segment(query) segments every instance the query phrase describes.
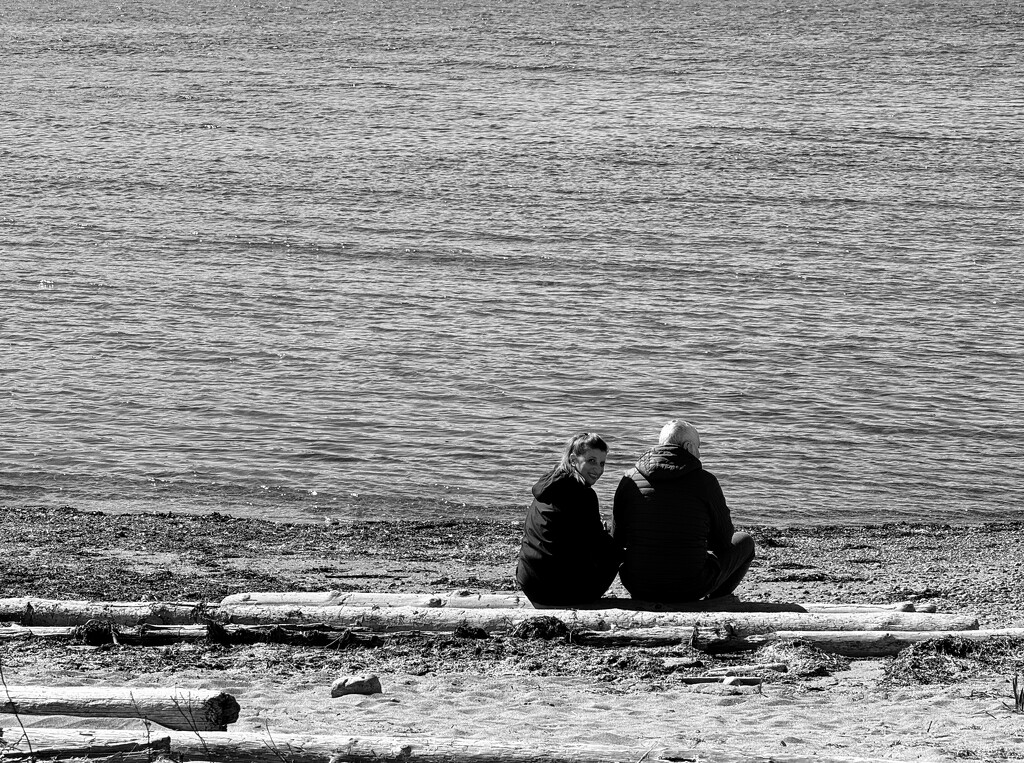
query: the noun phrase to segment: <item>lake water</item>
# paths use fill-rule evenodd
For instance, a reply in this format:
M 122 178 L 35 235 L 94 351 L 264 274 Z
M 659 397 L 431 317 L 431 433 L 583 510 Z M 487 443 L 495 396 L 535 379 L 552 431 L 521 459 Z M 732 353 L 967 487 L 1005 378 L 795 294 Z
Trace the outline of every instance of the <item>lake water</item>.
M 711 0 L 658 2 L 450 1 L 145 2 L 5 0 L 0 19 L 0 505 L 65 504 L 100 510 L 222 511 L 275 519 L 521 517 L 533 482 L 557 460 L 562 443 L 577 430 L 599 431 L 611 444 L 608 473 L 596 486 L 607 511 L 617 479 L 669 418 L 686 417 L 702 430 L 704 465 L 719 477 L 737 523 L 1017 520 L 1024 500 L 1024 87 L 1024 6 L 1017 2 Z

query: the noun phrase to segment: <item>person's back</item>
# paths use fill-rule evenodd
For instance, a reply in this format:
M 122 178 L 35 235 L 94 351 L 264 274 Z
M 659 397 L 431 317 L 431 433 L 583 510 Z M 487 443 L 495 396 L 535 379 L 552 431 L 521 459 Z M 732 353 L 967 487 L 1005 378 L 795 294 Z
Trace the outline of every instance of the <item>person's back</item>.
M 636 464 L 620 481 L 614 499 L 614 537 L 624 548 L 624 560 L 620 570 L 620 580 L 634 598 L 662 602 L 694 601 L 706 597 L 730 594 L 742 578 L 753 556 L 753 540 L 744 533 L 734 533 L 730 513 L 718 481 L 713 474 L 704 470 L 699 457 L 699 439 L 695 429 L 685 422 L 673 421 L 663 429 L 659 445 L 641 455 Z
M 597 496 L 593 489 L 569 475 L 554 472 L 544 476 L 533 488 L 534 500 L 527 515 L 517 571 L 518 582 L 531 600 L 546 604 L 584 603 L 600 597 L 611 583 L 618 565 L 617 550 L 601 524 Z
M 603 473 L 608 448 L 602 438 L 592 433 L 580 433 L 567 443 L 560 465 L 540 479 L 532 489 L 533 500 L 527 514 L 516 574 L 518 584 L 534 605 L 559 606 L 585 605 L 601 597 L 614 580 L 620 560 L 620 549 L 605 529 L 601 519 L 598 497 L 592 486 Z

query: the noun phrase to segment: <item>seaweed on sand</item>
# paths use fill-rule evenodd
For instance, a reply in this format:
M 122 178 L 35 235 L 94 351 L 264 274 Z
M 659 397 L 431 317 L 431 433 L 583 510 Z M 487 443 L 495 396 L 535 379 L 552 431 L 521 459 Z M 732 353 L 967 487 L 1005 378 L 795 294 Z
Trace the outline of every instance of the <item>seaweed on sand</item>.
M 900 651 L 885 667 L 883 681 L 898 684 L 920 684 L 951 683 L 962 677 L 970 677 L 986 671 L 1015 673 L 1024 668 L 1024 639 L 1008 637 L 996 637 L 980 641 L 958 636 L 945 636 L 913 644 Z
M 758 662 L 771 663 L 785 663 L 787 667 L 786 675 L 790 678 L 824 677 L 849 668 L 850 658 L 827 653 L 810 643 L 799 640 L 789 640 L 771 643 L 757 651 Z

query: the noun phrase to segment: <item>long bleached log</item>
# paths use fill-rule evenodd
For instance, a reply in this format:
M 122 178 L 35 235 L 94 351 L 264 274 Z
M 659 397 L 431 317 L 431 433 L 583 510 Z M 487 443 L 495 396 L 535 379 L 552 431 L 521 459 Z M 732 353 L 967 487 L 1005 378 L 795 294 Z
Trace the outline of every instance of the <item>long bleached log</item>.
M 743 752 L 682 748 L 640 748 L 583 744 L 569 745 L 531 745 L 493 740 L 410 738 L 368 738 L 345 735 L 319 735 L 230 732 L 212 735 L 177 732 L 148 738 L 121 731 L 87 731 L 79 729 L 22 729 L 16 726 L 1 729 L 4 740 L 12 744 L 3 751 L 5 760 L 64 760 L 85 757 L 111 763 L 141 763 L 169 750 L 171 759 L 186 761 L 216 761 L 222 763 L 330 763 L 511 763 L 617 763 L 691 761 L 706 763 L 892 763 L 886 759 L 838 756 L 786 756 L 774 752 L 761 755 Z
M 808 642 L 824 652 L 854 657 L 877 657 L 894 655 L 914 643 L 949 637 L 956 637 L 978 642 L 1000 638 L 1024 639 L 1024 628 L 1003 629 L 949 630 L 921 631 L 836 631 L 832 632 L 780 630 L 774 633 L 756 636 L 747 640 L 750 647 L 759 647 L 773 642 L 797 640 Z
M 9 626 L 0 626 L 0 641 L 10 641 L 30 639 L 42 639 L 65 640 L 77 638 L 80 631 L 77 626 L 62 626 L 54 627 L 50 626 L 34 627 L 15 625 Z
M 46 640 L 82 641 L 92 645 L 115 643 L 128 646 L 163 646 L 177 643 L 209 640 L 226 644 L 278 643 L 308 646 L 336 646 L 357 643 L 372 645 L 389 634 L 372 634 L 355 628 L 333 627 L 319 623 L 299 624 L 224 625 L 215 624 L 179 625 L 108 626 L 105 630 L 98 627 L 76 626 L 0 626 L 0 641 L 38 638 Z M 390 634 L 395 637 L 409 634 Z
M 103 602 L 30 599 L 0 599 L 0 619 L 14 619 L 23 625 L 56 627 L 88 624 L 89 620 L 132 626 L 140 624 L 181 625 L 212 618 L 238 624 L 307 623 L 317 622 L 332 626 L 357 627 L 380 632 L 415 630 L 449 632 L 464 624 L 497 633 L 507 632 L 525 620 L 542 615 L 558 618 L 575 629 L 599 631 L 656 627 L 691 627 L 697 625 L 733 628 L 740 636 L 782 630 L 965 630 L 977 628 L 977 620 L 969 616 L 876 610 L 861 612 L 790 612 L 658 611 L 611 609 L 559 609 L 497 608 L 328 606 L 316 607 L 243 605 L 221 606 L 192 603 Z M 17 618 L 3 616 L 16 612 Z
M 226 598 L 221 605 L 196 602 L 114 602 L 28 598 L 0 599 L 0 621 L 35 627 L 66 627 L 87 624 L 90 620 L 126 626 L 148 625 L 190 625 L 210 619 L 219 619 L 222 612 L 235 610 L 241 607 L 279 607 L 288 610 L 317 610 L 327 607 L 409 609 L 446 609 L 519 610 L 536 614 L 555 614 L 564 610 L 550 608 L 534 609 L 523 597 L 481 594 L 467 596 L 452 594 L 444 599 L 431 595 L 407 594 L 344 594 L 344 599 L 328 594 L 247 594 Z M 624 599 L 605 599 L 600 603 L 608 609 L 584 608 L 579 612 L 668 613 L 773 613 L 848 614 L 853 615 L 912 610 L 904 603 L 893 605 L 852 605 L 733 602 L 709 603 L 707 607 L 653 604 Z M 12 630 L 0 636 L 10 638 L 16 636 Z M 948 627 L 937 623 L 936 628 Z
M 345 592 L 333 590 L 320 592 L 253 592 L 233 594 L 221 600 L 220 605 L 227 607 L 239 605 L 309 607 L 331 606 L 368 607 L 389 607 L 404 606 L 422 608 L 477 608 L 494 609 L 535 608 L 523 594 L 516 592 L 479 593 L 462 590 L 424 594 L 380 592 Z M 632 599 L 608 597 L 582 609 L 616 609 L 650 611 L 718 611 L 741 612 L 776 611 L 843 613 L 882 611 L 935 611 L 915 608 L 914 603 L 907 601 L 885 604 L 764 602 L 752 601 L 738 601 L 730 597 L 699 602 L 670 604 Z
M 371 645 L 375 639 L 409 636 L 414 631 L 400 631 L 389 633 L 374 633 L 365 629 L 326 625 L 322 623 L 285 623 L 253 625 L 221 625 L 229 643 L 293 643 L 307 645 L 318 639 L 328 646 L 348 639 Z M 643 647 L 673 646 L 688 643 L 695 636 L 699 641 L 714 642 L 722 636 L 722 630 L 718 628 L 663 627 L 612 631 L 577 631 L 571 636 L 574 642 L 583 645 L 602 647 L 632 646 Z M 117 643 L 134 646 L 159 646 L 182 642 L 201 641 L 210 638 L 210 628 L 206 625 L 158 626 L 113 628 L 110 638 L 102 641 L 94 640 L 89 643 Z M 39 638 L 49 640 L 81 640 L 82 626 L 52 627 L 0 626 L 0 641 L 5 640 Z M 750 644 L 749 649 L 758 648 Z
M 531 609 L 546 610 L 558 607 L 536 607 L 522 593 L 512 592 L 481 593 L 457 590 L 448 592 L 422 594 L 381 592 L 256 592 L 233 594 L 221 600 L 220 605 L 228 607 L 237 605 L 303 607 L 337 606 L 360 607 L 395 607 L 481 609 Z M 613 609 L 654 611 L 809 611 L 799 605 L 790 603 L 738 602 L 732 597 L 691 603 L 668 604 L 631 599 L 606 597 L 590 605 L 576 607 L 580 609 Z
M 135 688 L 88 686 L 16 686 L 6 685 L 0 689 L 0 712 L 21 715 L 56 715 L 78 717 L 135 718 L 148 720 L 169 729 L 199 731 L 224 731 L 230 723 L 237 721 L 240 708 L 234 697 L 226 692 L 175 688 Z
M 172 755 L 185 761 L 214 760 L 223 763 L 320 763 L 343 761 L 350 763 L 635 763 L 667 763 L 679 761 L 700 761 L 704 763 L 892 763 L 878 759 L 833 756 L 785 756 L 773 752 L 762 755 L 709 749 L 641 748 L 584 744 L 540 745 L 511 741 L 464 739 L 437 739 L 414 737 L 403 739 L 366 738 L 351 736 L 320 736 L 289 734 L 245 734 L 229 732 L 212 738 L 197 739 L 194 735 L 171 734 Z
M 60 626 L 83 625 L 90 620 L 94 620 L 125 625 L 152 624 L 170 625 L 195 623 L 216 613 L 217 607 L 196 602 L 112 602 L 77 600 L 56 600 L 24 597 L 0 599 L 0 621 L 29 626 Z
M 526 597 L 514 592 L 474 593 L 466 591 L 455 591 L 435 593 L 345 592 L 333 590 L 318 592 L 287 591 L 279 592 L 255 592 L 232 594 L 222 599 L 220 605 L 290 606 L 297 607 L 321 606 L 382 607 L 405 606 L 423 608 L 455 607 L 460 608 L 529 608 L 533 606 Z
M 472 609 L 399 607 L 379 608 L 337 606 L 328 607 L 238 606 L 221 607 L 220 615 L 230 622 L 240 624 L 308 622 L 313 621 L 336 626 L 358 627 L 375 632 L 418 631 L 450 632 L 462 627 L 479 628 L 489 633 L 507 633 L 528 620 L 541 616 L 555 617 L 573 629 L 593 631 L 627 630 L 658 627 L 692 628 L 696 626 L 717 627 L 742 637 L 784 630 L 832 631 L 837 630 L 965 630 L 978 628 L 978 620 L 972 616 L 899 612 L 836 613 L 756 612 L 658 612 L 611 610 L 582 610 Z
M 18 625 L 0 626 L 0 641 L 28 639 L 87 641 L 91 644 L 108 643 L 119 643 L 129 645 L 159 646 L 188 641 L 196 641 L 209 638 L 209 626 L 197 625 L 110 626 L 105 632 L 105 636 L 98 631 L 92 631 L 87 639 L 85 626 L 24 626 Z
M 167 755 L 171 749 L 171 739 L 166 733 L 154 734 L 140 734 L 135 732 L 74 729 L 23 728 L 15 724 L 0 728 L 3 744 L 0 756 L 5 761 L 64 760 L 85 758 L 114 760 L 135 763 L 151 762 L 159 755 Z

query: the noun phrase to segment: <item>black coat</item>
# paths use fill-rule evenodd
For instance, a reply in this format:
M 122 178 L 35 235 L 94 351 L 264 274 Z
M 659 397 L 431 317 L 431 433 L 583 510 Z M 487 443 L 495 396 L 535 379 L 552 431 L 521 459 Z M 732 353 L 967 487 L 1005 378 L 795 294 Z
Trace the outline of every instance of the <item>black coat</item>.
M 589 603 L 601 597 L 614 580 L 621 557 L 621 549 L 605 529 L 601 519 L 598 498 L 594 490 L 571 475 L 555 470 L 538 481 L 532 490 L 534 499 L 527 513 L 517 568 L 517 579 L 527 597 L 535 603 L 566 606 Z
M 641 456 L 635 467 L 623 476 L 617 488 L 613 504 L 614 537 L 626 549 L 619 579 L 634 598 L 661 601 L 694 601 L 705 595 L 718 570 L 717 560 L 707 552 L 720 555 L 729 552 L 734 530 L 729 510 L 718 481 L 713 474 L 703 469 L 700 461 L 679 445 L 656 446 Z

